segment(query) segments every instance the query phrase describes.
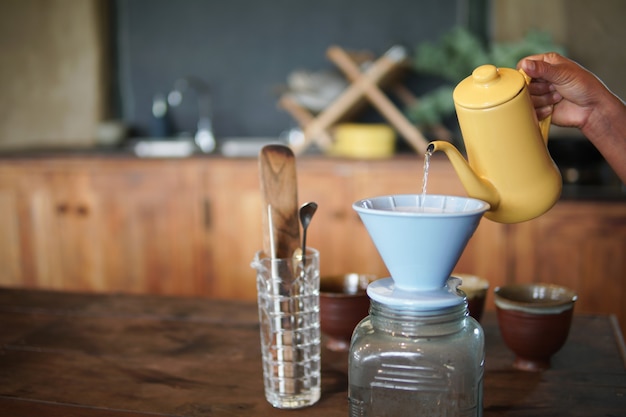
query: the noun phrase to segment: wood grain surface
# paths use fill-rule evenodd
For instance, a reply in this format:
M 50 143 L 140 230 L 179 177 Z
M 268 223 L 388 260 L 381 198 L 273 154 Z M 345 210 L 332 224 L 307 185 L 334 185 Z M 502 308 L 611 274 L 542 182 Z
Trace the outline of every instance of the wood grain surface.
M 250 262 L 263 245 L 262 206 L 257 158 L 235 158 L 207 157 L 149 160 L 116 154 L 84 156 L 48 155 L 0 156 L 0 286 L 11 287 L 116 293 L 123 292 L 256 300 L 256 280 Z M 478 275 L 490 281 L 491 289 L 508 283 L 545 282 L 567 286 L 578 292 L 577 313 L 615 314 L 626 334 L 626 215 L 626 194 L 617 186 L 593 191 L 586 187 L 570 187 L 554 208 L 540 218 L 514 225 L 504 225 L 483 219 L 456 266 L 456 272 Z M 307 245 L 320 250 L 320 276 L 360 272 L 383 277 L 389 275 L 363 224 L 351 206 L 354 201 L 378 195 L 415 193 L 421 190 L 423 159 L 409 154 L 383 160 L 367 161 L 311 156 L 297 157 L 298 201 L 316 201 L 320 206 L 308 231 Z M 431 160 L 428 189 L 433 194 L 464 195 L 464 190 L 447 157 L 435 154 Z M 486 310 L 495 309 L 492 296 L 487 299 Z
M 348 416 L 347 387 L 347 354 L 322 350 L 322 398 L 312 407 L 290 411 L 273 409 L 264 399 L 257 310 L 255 303 L 155 296 L 101 295 L 2 289 L 0 295 L 0 415 L 13 417 L 36 416 L 93 416 L 97 417 L 198 416 Z M 576 315 L 567 344 L 553 358 L 552 369 L 541 373 L 515 371 L 511 366 L 513 357 L 500 338 L 495 315 L 489 311 L 482 322 L 486 337 L 486 370 L 484 378 L 484 416 L 559 416 L 622 415 L 626 409 L 626 372 L 619 346 L 622 341 L 610 316 Z
M 282 145 L 267 145 L 262 148 L 259 157 L 259 166 L 261 186 L 264 233 L 264 250 L 268 256 L 273 255 L 277 258 L 291 258 L 296 249 L 300 247 L 300 239 L 298 213 L 298 188 L 295 156 L 289 147 Z

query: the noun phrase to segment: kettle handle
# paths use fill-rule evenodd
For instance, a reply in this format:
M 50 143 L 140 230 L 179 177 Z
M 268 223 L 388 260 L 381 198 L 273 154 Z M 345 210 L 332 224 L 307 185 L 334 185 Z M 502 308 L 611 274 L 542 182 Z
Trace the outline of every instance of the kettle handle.
M 541 134 L 545 144 L 547 145 L 548 138 L 551 122 L 552 114 L 550 113 L 547 117 L 540 121 L 539 122 L 539 126 Z M 532 78 L 526 74 L 524 70 L 520 68 L 518 71 L 521 73 L 524 78 L 527 86 L 532 80 Z

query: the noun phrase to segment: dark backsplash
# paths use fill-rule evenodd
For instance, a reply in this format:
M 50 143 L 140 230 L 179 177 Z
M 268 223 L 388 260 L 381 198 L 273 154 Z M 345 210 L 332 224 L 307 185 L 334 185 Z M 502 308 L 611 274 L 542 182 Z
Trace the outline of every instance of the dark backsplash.
M 435 2 L 428 0 L 366 0 L 352 1 L 320 0 L 313 2 L 286 0 L 235 0 L 225 1 L 181 0 L 116 0 L 113 11 L 115 68 L 113 94 L 117 115 L 131 124 L 137 135 L 145 136 L 150 134 L 152 100 L 156 93 L 168 94 L 176 79 L 185 76 L 199 77 L 209 85 L 213 107 L 213 125 L 217 137 L 250 136 L 276 137 L 280 132 L 296 125 L 291 117 L 277 106 L 277 99 L 289 73 L 297 69 L 320 70 L 334 68 L 324 54 L 329 46 L 338 45 L 350 50 L 369 50 L 379 55 L 395 44 L 405 45 L 411 54 L 417 44 L 426 40 L 435 40 L 457 23 L 465 23 L 467 5 L 477 3 L 470 0 L 442 0 Z M 190 103 L 177 109 L 172 117 L 179 130 L 194 130 L 197 114 L 195 106 Z M 411 81 L 411 88 L 418 93 L 431 87 L 436 80 L 417 77 Z

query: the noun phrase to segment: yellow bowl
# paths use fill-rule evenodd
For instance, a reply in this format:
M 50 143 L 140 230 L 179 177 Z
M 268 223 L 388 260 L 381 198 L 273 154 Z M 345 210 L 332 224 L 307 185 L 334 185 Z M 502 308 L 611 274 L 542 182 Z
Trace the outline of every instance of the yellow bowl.
M 330 151 L 331 155 L 359 159 L 378 159 L 391 157 L 395 151 L 395 132 L 389 125 L 383 124 L 372 124 L 346 123 L 337 125 L 334 132 L 334 144 Z

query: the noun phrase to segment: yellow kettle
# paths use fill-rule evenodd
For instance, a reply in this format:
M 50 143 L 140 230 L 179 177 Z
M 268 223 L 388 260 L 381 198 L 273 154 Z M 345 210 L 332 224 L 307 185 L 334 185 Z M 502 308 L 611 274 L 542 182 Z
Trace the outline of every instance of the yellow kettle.
M 531 79 L 521 71 L 507 68 L 497 68 L 492 65 L 484 65 L 475 69 L 472 74 L 457 85 L 453 94 L 457 115 L 467 154 L 467 161 L 455 147 L 446 141 L 432 141 L 428 147 L 429 152 L 443 151 L 450 160 L 469 196 L 488 202 L 492 206 L 484 216 L 499 223 L 515 223 L 532 219 L 548 211 L 560 197 L 562 183 L 561 174 L 548 153 L 547 144 L 550 118 L 538 122 L 527 87 Z

